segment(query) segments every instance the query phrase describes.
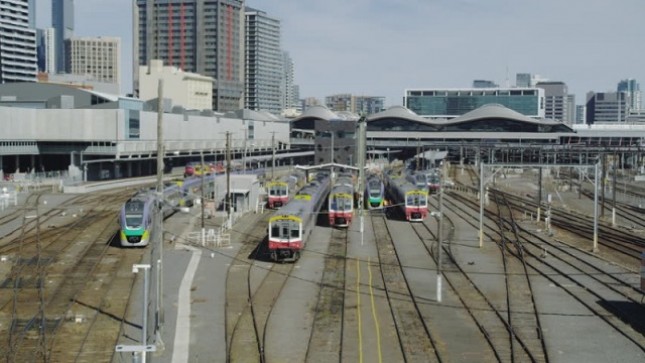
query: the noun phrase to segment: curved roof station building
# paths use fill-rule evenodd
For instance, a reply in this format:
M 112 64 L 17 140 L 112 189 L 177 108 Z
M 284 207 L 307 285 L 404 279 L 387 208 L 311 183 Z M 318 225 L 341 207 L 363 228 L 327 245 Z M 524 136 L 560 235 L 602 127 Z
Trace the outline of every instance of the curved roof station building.
M 0 168 L 5 175 L 18 172 L 63 170 L 82 175 L 83 180 L 151 175 L 156 172 L 158 103 L 162 107 L 164 158 L 167 163 L 179 166 L 204 156 L 206 160 L 223 160 L 227 148 L 231 149 L 234 158 L 269 163 L 274 147 L 279 158 L 291 162 L 320 164 L 332 161 L 343 164 L 353 164 L 356 144 L 358 115 L 348 112 L 334 112 L 323 106 L 310 107 L 297 119 L 287 120 L 266 113 L 246 110 L 217 114 L 211 110 L 191 110 L 172 105 L 171 99 L 145 101 L 105 94 L 88 89 L 57 84 L 35 83 L 11 83 L 0 85 Z M 417 155 L 421 150 L 446 150 L 449 158 L 478 160 L 486 154 L 489 160 L 499 153 L 509 152 L 542 154 L 584 150 L 589 159 L 599 152 L 621 152 L 642 154 L 641 148 L 645 143 L 645 126 L 629 125 L 569 127 L 558 121 L 527 116 L 498 104 L 487 104 L 451 119 L 431 119 L 422 117 L 402 106 L 395 106 L 365 118 L 368 150 L 386 151 L 401 159 Z

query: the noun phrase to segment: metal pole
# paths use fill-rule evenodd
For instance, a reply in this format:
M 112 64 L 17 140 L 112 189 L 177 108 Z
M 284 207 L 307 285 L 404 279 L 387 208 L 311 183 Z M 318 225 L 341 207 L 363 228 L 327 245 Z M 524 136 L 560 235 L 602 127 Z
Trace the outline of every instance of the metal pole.
M 360 225 L 361 241 L 361 245 L 363 245 L 364 231 L 364 204 L 365 182 L 365 171 L 366 145 L 366 130 L 365 117 L 362 117 L 359 121 L 358 146 L 357 165 L 359 169 L 359 189 L 358 187 L 359 195 L 359 203 Z
M 613 170 L 612 191 L 612 226 L 616 226 L 616 199 L 617 167 L 618 167 L 617 162 L 617 157 L 616 153 L 614 153 L 613 158 Z
M 271 179 L 274 180 L 275 170 L 275 132 L 272 132 L 272 164 L 271 175 Z
M 228 225 L 230 229 L 232 227 L 231 212 L 232 207 L 231 206 L 231 186 L 230 182 L 231 166 L 230 142 L 230 132 L 226 132 L 226 167 L 227 187 L 226 204 Z
M 333 129 L 331 132 L 330 130 L 331 138 L 331 151 L 330 149 L 331 157 L 331 161 L 330 161 L 332 165 L 331 168 L 331 174 L 332 180 L 334 177 L 334 165 L 333 167 L 334 161 L 334 134 Z
M 204 180 L 205 176 L 205 169 L 204 156 L 203 151 L 200 151 L 202 169 L 201 178 L 201 234 L 201 241 L 202 245 L 205 245 L 205 235 L 206 237 L 205 228 L 204 214 L 205 210 L 205 185 Z
M 144 348 L 147 346 L 147 323 L 148 313 L 147 309 L 148 305 L 148 301 L 149 269 L 149 264 L 148 267 L 144 269 L 144 286 L 143 309 L 143 316 L 142 339 L 142 343 L 144 346 Z M 142 355 L 142 362 L 145 363 L 146 361 L 146 353 L 145 348 Z
M 244 136 L 243 147 L 244 151 L 243 156 L 243 173 L 246 174 L 246 163 L 247 145 L 247 129 L 246 127 L 242 130 L 244 130 Z
M 595 168 L 594 191 L 594 217 L 593 240 L 593 247 L 592 252 L 598 252 L 598 185 L 599 187 L 598 178 L 598 164 L 600 161 L 595 164 Z
M 438 234 L 438 248 L 437 271 L 437 302 L 442 302 L 442 259 L 443 237 L 443 193 L 444 185 L 443 181 L 444 175 L 442 172 L 440 179 L 439 196 L 439 211 Z
M 158 222 L 156 226 L 158 229 L 156 249 L 158 249 L 159 258 L 157 262 L 156 295 L 156 328 L 158 341 L 161 342 L 161 336 L 160 332 L 164 322 L 163 297 L 163 218 L 162 214 L 163 202 L 163 158 L 164 154 L 163 135 L 163 109 L 162 105 L 163 99 L 163 79 L 159 79 L 158 84 L 157 134 L 157 186 L 156 190 L 157 196 L 157 206 Z
M 480 205 L 479 228 L 479 248 L 483 247 L 483 225 L 484 203 L 484 163 L 482 160 L 480 163 Z

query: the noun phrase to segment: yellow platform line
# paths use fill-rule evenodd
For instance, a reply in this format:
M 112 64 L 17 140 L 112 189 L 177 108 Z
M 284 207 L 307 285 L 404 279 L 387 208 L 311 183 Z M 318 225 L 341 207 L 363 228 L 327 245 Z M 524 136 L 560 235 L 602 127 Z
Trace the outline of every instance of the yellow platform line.
M 369 285 L 371 302 L 372 314 L 375 326 L 377 338 L 378 360 L 379 363 L 382 363 L 382 353 L 381 344 L 380 327 L 377 315 L 375 303 L 374 292 L 373 290 L 372 279 L 371 262 L 369 256 L 368 258 Z

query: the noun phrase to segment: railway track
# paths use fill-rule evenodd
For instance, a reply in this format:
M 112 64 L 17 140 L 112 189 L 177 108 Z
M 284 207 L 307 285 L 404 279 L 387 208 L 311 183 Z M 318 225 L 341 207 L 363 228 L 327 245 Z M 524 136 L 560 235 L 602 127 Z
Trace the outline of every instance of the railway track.
M 40 232 L 42 221 L 36 217 L 32 226 L 23 225 L 22 236 L 32 235 L 28 238 L 21 239 L 12 250 L 15 254 L 13 268 L 3 286 L 11 288 L 11 297 L 4 293 L 0 305 L 0 312 L 10 328 L 2 334 L 9 343 L 4 356 L 11 362 L 30 361 L 37 357 L 48 359 L 58 350 L 70 350 L 65 347 L 67 340 L 58 341 L 56 337 L 76 306 L 77 299 L 87 287 L 87 283 L 95 278 L 100 264 L 105 262 L 104 258 L 109 248 L 109 242 L 118 230 L 116 219 L 118 208 L 126 198 L 121 193 L 112 195 L 106 194 L 102 196 L 100 205 L 83 205 L 89 211 L 80 216 L 78 220 L 63 227 L 59 231 L 43 236 Z M 78 334 L 85 337 L 89 332 Z
M 244 361 L 265 362 L 265 346 L 267 329 L 273 308 L 292 271 L 294 264 L 282 264 L 272 263 L 269 268 L 257 265 L 268 260 L 269 255 L 266 249 L 266 227 L 270 213 L 265 213 L 260 222 L 255 224 L 230 267 L 227 280 L 227 294 L 226 313 L 227 361 L 233 362 Z M 260 275 L 254 278 L 253 273 Z
M 624 229 L 613 227 L 601 221 L 598 224 L 598 243 L 622 255 L 631 259 L 635 263 L 640 262 L 640 254 L 645 247 L 645 243 L 640 236 Z M 593 240 L 593 217 L 582 215 L 558 208 L 551 208 L 550 218 L 552 225 L 557 226 L 587 240 Z M 518 196 L 495 189 L 489 189 L 490 194 L 503 194 L 515 210 L 525 211 L 527 207 L 538 208 L 535 203 Z
M 348 233 L 347 229 L 332 229 L 332 234 L 324 264 L 324 270 L 315 311 L 314 322 L 310 336 L 306 354 L 306 361 L 316 362 L 321 361 L 342 361 L 343 353 L 342 349 L 344 332 L 343 326 L 345 310 L 346 277 Z
M 470 275 L 457 261 L 452 252 L 450 243 L 444 244 L 443 249 L 448 258 L 442 259 L 442 269 L 444 278 L 479 329 L 490 348 L 496 360 L 500 362 L 520 362 L 529 361 L 534 362 L 538 361 L 532 355 L 522 337 L 518 335 L 508 321 L 508 296 L 501 302 L 492 300 L 486 292 L 480 288 Z M 423 224 L 414 224 L 413 229 L 421 240 L 429 240 L 428 234 L 433 236 L 436 241 L 436 236 L 425 223 Z M 426 246 L 428 253 L 436 257 L 437 253 L 431 253 L 431 246 Z M 500 265 L 503 259 L 500 255 Z M 449 219 L 445 218 L 448 222 L 452 224 Z M 505 289 L 508 293 L 508 285 Z M 454 230 L 449 227 L 449 231 Z
M 378 253 L 381 276 L 384 283 L 386 295 L 395 325 L 397 336 L 405 361 L 414 362 L 442 362 L 439 355 L 429 327 L 423 316 L 406 276 L 401 267 L 401 263 L 395 247 L 392 241 L 392 236 L 384 215 L 371 215 L 371 219 Z
M 617 333 L 641 349 L 645 349 L 645 324 L 638 316 L 644 316 L 645 309 L 638 301 L 642 294 L 629 280 L 627 271 L 613 264 L 599 263 L 599 258 L 584 251 L 573 249 L 569 246 L 543 238 L 524 228 L 518 228 L 518 235 L 522 245 L 527 265 L 538 274 L 551 282 L 588 309 L 590 313 L 602 320 Z M 479 228 L 472 222 L 477 220 L 476 211 L 479 207 L 475 201 L 453 194 L 464 206 L 453 205 L 459 215 L 463 216 L 464 220 L 475 228 Z M 493 210 L 487 209 L 488 214 L 495 214 Z M 543 257 L 548 249 L 548 258 Z M 491 228 L 488 221 L 484 224 Z
M 531 279 L 531 273 L 525 258 L 524 249 L 519 237 L 519 231 L 513 215 L 513 210 L 510 204 L 505 200 L 495 200 L 498 211 L 497 220 L 501 239 L 498 243 L 503 259 L 506 285 L 507 315 L 507 322 L 512 329 L 511 333 L 521 336 L 521 342 L 525 342 L 526 346 L 516 347 L 515 340 L 511 339 L 511 348 L 513 356 L 513 361 L 523 361 L 528 357 L 533 362 L 550 362 L 544 339 L 544 334 L 540 320 L 540 313 L 537 307 Z

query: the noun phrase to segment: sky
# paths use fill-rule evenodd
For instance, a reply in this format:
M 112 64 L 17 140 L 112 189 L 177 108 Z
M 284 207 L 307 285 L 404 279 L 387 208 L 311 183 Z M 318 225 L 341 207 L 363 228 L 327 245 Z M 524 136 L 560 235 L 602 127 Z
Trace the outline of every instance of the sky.
M 406 88 L 469 88 L 474 79 L 492 80 L 501 86 L 514 85 L 516 73 L 535 73 L 548 80 L 565 82 L 579 105 L 584 102 L 586 92 L 614 91 L 620 79 L 634 78 L 645 87 L 645 1 L 639 0 L 447 0 L 247 0 L 246 5 L 263 11 L 281 21 L 282 48 L 289 52 L 295 67 L 294 82 L 300 86 L 300 98 L 315 97 L 323 100 L 325 96 L 341 93 L 386 97 L 386 106 L 400 105 Z M 75 0 L 75 36 L 116 36 L 122 39 L 123 92 L 130 92 L 132 87 L 132 0 Z M 51 26 L 50 0 L 37 0 L 37 27 Z

